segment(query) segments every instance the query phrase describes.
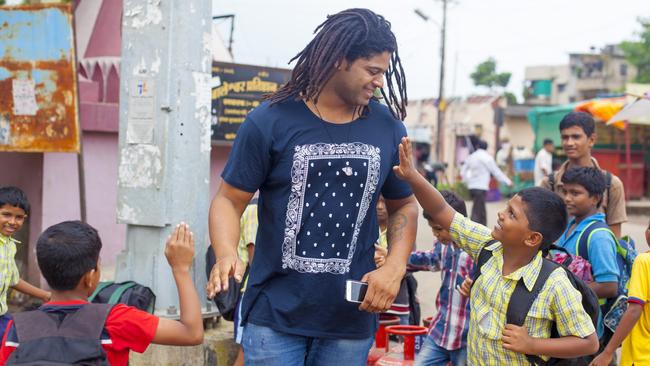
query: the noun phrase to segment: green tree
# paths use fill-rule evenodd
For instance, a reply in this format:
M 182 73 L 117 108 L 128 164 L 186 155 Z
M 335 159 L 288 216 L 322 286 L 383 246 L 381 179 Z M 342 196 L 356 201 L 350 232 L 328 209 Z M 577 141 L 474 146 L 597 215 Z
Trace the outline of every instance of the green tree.
M 639 83 L 650 83 L 650 18 L 638 18 L 638 21 L 643 29 L 638 34 L 640 40 L 634 41 L 623 41 L 620 46 L 623 51 L 628 62 L 636 66 L 638 72 L 635 81 Z
M 505 88 L 509 83 L 511 76 L 510 72 L 497 73 L 496 70 L 497 64 L 494 58 L 490 57 L 485 61 L 476 66 L 476 70 L 470 74 L 470 76 L 476 86 L 485 86 L 491 89 L 498 86 L 498 87 Z
M 508 105 L 513 105 L 518 104 L 517 99 L 515 94 L 506 91 L 505 93 L 504 91 L 503 97 L 505 97 Z
M 0 6 L 4 6 L 6 3 L 6 1 L 4 0 L 0 0 Z

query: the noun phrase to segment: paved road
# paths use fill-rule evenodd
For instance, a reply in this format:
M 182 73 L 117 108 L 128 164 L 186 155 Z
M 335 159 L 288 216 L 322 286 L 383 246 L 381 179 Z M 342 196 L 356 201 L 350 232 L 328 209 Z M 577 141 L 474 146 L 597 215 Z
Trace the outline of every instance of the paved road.
M 423 318 L 435 314 L 435 301 L 441 282 L 440 273 L 420 272 L 414 274 L 418 281 L 418 294 L 421 304 Z M 644 234 L 648 224 L 649 217 L 633 216 L 629 218 L 629 222 L 623 225 L 623 234 L 629 234 L 636 242 L 638 251 L 648 251 L 648 246 L 645 242 Z M 434 236 L 431 231 L 425 220 L 420 216 L 418 225 L 417 248 L 420 250 L 427 250 L 433 247 Z M 496 222 L 496 215 L 498 211 L 504 207 L 504 201 L 487 203 L 488 225 L 491 228 Z M 471 202 L 468 202 L 468 213 L 471 209 Z

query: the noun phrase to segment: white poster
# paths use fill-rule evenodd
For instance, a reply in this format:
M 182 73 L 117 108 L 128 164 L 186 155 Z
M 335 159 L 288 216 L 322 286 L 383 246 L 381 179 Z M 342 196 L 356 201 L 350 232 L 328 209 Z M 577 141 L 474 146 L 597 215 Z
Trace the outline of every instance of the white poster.
M 126 135 L 126 141 L 130 144 L 154 144 L 154 132 L 155 122 L 154 118 L 155 104 L 155 85 L 153 79 L 134 79 L 130 81 L 129 90 L 128 119 Z
M 12 79 L 13 105 L 13 111 L 14 115 L 18 115 L 35 116 L 38 109 L 35 96 L 35 84 L 33 80 L 26 80 Z

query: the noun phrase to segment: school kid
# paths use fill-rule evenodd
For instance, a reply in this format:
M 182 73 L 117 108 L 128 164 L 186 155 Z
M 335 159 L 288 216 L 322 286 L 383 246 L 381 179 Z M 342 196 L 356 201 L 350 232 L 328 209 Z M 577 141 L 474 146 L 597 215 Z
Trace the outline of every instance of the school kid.
M 433 249 L 428 251 L 415 251 L 411 253 L 407 267 L 409 271 L 425 270 L 432 271 L 440 271 L 442 275 L 442 282 L 436 301 L 437 314 L 433 320 L 423 346 L 416 358 L 414 365 L 419 366 L 446 366 L 449 362 L 453 366 L 465 366 L 467 358 L 467 335 L 469 327 L 470 300 L 461 294 L 456 288 L 473 272 L 473 261 L 471 257 L 454 243 L 449 231 L 443 228 L 432 220 L 431 216 L 423 212 L 424 217 L 433 231 L 437 239 Z M 467 215 L 465 202 L 453 192 L 444 190 L 440 192 L 447 203 L 455 210 L 463 216 Z
M 628 306 L 614 334 L 602 353 L 591 362 L 589 366 L 604 366 L 609 365 L 618 347 L 622 344 L 621 361 L 620 366 L 637 365 L 635 366 L 650 365 L 650 309 L 646 304 L 650 299 L 650 251 L 637 256 L 632 267 L 631 277 L 628 284 Z M 646 241 L 650 246 L 650 222 L 645 232 Z
M 51 294 L 48 292 L 34 286 L 19 278 L 19 272 L 14 258 L 17 250 L 17 244 L 21 243 L 13 237 L 19 232 L 28 216 L 30 211 L 30 206 L 27 197 L 23 191 L 15 187 L 8 186 L 0 188 L 0 300 L 0 337 L 2 337 L 4 331 L 11 318 L 8 313 L 7 298 L 9 287 L 23 293 L 40 299 L 44 302 L 49 301 Z
M 543 263 L 542 252 L 560 236 L 567 222 L 566 207 L 560 198 L 548 190 L 537 188 L 524 189 L 511 199 L 504 210 L 498 213 L 497 223 L 493 230 L 473 222 L 457 212 L 447 204 L 441 194 L 417 173 L 412 162 L 412 149 L 408 138 L 403 138 L 399 147 L 400 165 L 394 167 L 395 173 L 410 185 L 420 204 L 438 225 L 449 231 L 454 242 L 476 260 L 484 244 L 494 238 L 495 242 L 485 248 L 493 253 L 491 257 L 481 268 L 481 274 L 476 280 L 471 291 L 470 300 L 471 308 L 468 338 L 468 365 L 529 365 L 526 355 L 537 355 L 543 358 L 573 358 L 593 354 L 598 350 L 598 339 L 591 319 L 582 306 L 580 293 L 570 282 L 564 269 L 556 268 L 545 281 L 526 317 L 522 327 L 506 323 L 506 313 L 509 301 L 517 283 L 521 280 L 529 290 L 534 286 Z M 553 326 L 558 330 L 559 337 L 550 339 Z
M 377 217 L 379 229 L 379 234 L 375 248 L 374 261 L 378 269 L 385 263 L 388 252 L 388 241 L 387 237 L 388 219 L 388 213 L 383 196 L 380 196 L 377 203 Z M 409 299 L 409 291 L 406 276 L 413 276 L 407 272 L 405 276 L 401 281 L 399 290 L 389 309 L 380 314 L 400 317 L 400 325 L 409 325 L 411 316 L 410 309 L 411 305 Z
M 605 214 L 599 211 L 606 185 L 605 177 L 600 169 L 593 167 L 578 167 L 566 170 L 562 176 L 564 202 L 571 219 L 566 229 L 555 244 L 558 246 L 564 248 L 572 255 L 580 255 L 579 244 L 586 245 L 586 251 L 582 248 L 582 255 L 591 265 L 592 273 L 594 281 L 587 284 L 598 297 L 602 306 L 607 300 L 618 296 L 618 281 L 620 274 L 616 262 L 616 244 L 613 233 L 607 229 L 590 231 L 589 227 L 601 223 L 606 228 Z M 599 314 L 597 333 L 600 339 L 610 339 L 602 323 L 602 314 Z
M 181 346 L 201 344 L 203 340 L 203 326 L 198 296 L 192 281 L 191 270 L 194 253 L 194 236 L 186 224 L 180 223 L 167 240 L 165 252 L 178 291 L 180 310 L 180 321 L 162 318 L 123 304 L 117 304 L 111 308 L 105 320 L 101 337 L 101 345 L 107 359 L 111 366 L 127 366 L 130 351 L 144 352 L 150 343 Z M 99 256 L 102 244 L 97 231 L 89 225 L 78 221 L 67 221 L 52 226 L 45 230 L 38 239 L 36 251 L 38 264 L 42 274 L 52 290 L 52 300 L 38 309 L 63 322 L 68 317 L 75 316 L 83 307 L 97 305 L 88 303 L 86 298 L 94 292 L 100 278 L 100 270 Z M 12 354 L 16 353 L 17 357 L 32 357 L 21 351 L 21 334 L 16 333 L 16 326 L 12 320 L 7 328 L 0 350 L 0 365 L 4 365 L 8 360 L 13 361 Z M 66 350 L 54 350 L 45 348 L 41 351 L 48 354 L 48 359 L 31 360 L 35 363 L 47 361 L 54 362 L 65 356 Z

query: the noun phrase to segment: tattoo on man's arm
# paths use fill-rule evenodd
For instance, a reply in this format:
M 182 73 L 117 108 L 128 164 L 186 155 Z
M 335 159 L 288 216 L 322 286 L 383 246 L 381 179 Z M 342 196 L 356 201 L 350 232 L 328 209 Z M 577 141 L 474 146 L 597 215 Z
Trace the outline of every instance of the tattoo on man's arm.
M 404 229 L 407 225 L 408 219 L 406 215 L 402 213 L 396 213 L 398 214 L 390 215 L 389 219 L 387 231 L 387 239 L 389 244 L 402 239 L 404 235 Z

